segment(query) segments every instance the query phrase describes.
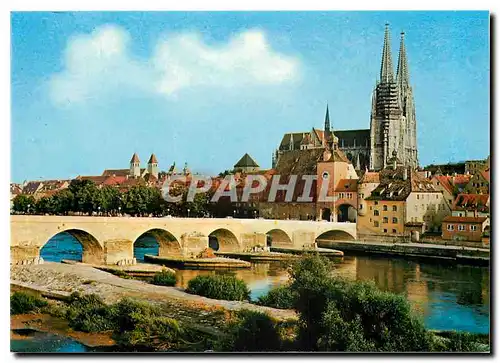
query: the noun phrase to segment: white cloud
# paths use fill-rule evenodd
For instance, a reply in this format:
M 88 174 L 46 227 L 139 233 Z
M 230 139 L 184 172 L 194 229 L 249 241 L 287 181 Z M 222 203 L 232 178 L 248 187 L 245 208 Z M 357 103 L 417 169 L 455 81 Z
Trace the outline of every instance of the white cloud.
M 139 60 L 133 58 L 129 51 L 130 36 L 127 31 L 114 25 L 108 25 L 98 28 L 90 34 L 76 36 L 69 40 L 64 56 L 64 70 L 52 76 L 49 81 L 51 99 L 58 104 L 77 103 L 125 88 L 130 88 L 137 92 L 147 92 L 170 97 L 177 95 L 180 91 L 197 87 L 230 88 L 278 85 L 295 81 L 298 77 L 300 63 L 298 59 L 274 51 L 269 44 L 263 31 L 259 30 L 249 30 L 233 36 L 227 43 L 214 45 L 206 44 L 197 33 L 178 33 L 159 40 L 150 58 Z

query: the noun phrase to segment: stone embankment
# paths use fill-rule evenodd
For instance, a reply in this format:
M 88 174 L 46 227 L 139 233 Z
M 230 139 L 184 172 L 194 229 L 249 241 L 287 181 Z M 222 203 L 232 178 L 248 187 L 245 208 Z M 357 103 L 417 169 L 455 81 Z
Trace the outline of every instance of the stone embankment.
M 98 294 L 106 303 L 114 303 L 126 297 L 150 303 L 159 307 L 164 312 L 165 316 L 176 319 L 183 323 L 206 333 L 217 334 L 218 328 L 222 326 L 229 312 L 246 309 L 267 313 L 279 320 L 296 319 L 295 311 L 275 309 L 256 305 L 246 302 L 228 301 L 211 299 L 186 293 L 181 288 L 152 285 L 142 281 L 121 278 L 89 266 L 47 262 L 43 264 L 22 266 L 16 265 L 11 265 L 11 286 L 15 289 L 25 289 L 35 291 L 48 298 L 63 300 L 73 292 L 78 292 L 82 294 Z
M 354 254 L 358 253 L 367 254 L 390 255 L 405 257 L 447 261 L 458 263 L 477 265 L 488 265 L 490 253 L 489 249 L 458 246 L 450 246 L 436 245 L 425 243 L 392 243 L 357 241 L 352 242 L 330 241 L 323 240 L 318 242 L 318 245 L 325 248 L 331 248 Z

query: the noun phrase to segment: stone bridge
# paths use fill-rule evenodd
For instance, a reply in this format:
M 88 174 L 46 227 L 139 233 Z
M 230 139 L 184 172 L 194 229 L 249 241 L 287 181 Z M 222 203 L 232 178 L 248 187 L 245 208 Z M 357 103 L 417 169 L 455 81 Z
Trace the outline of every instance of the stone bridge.
M 41 248 L 54 236 L 63 232 L 69 233 L 79 241 L 83 248 L 82 262 L 96 264 L 115 264 L 132 260 L 134 256 L 134 243 L 142 236 L 146 234 L 154 236 L 159 246 L 159 256 L 193 256 L 209 246 L 209 239 L 216 242 L 216 249 L 222 252 L 235 251 L 245 251 L 252 247 L 269 245 L 273 246 L 298 248 L 315 243 L 317 239 L 326 240 L 352 240 L 356 238 L 356 223 L 339 223 L 310 221 L 218 218 L 173 218 L 105 217 L 12 215 L 11 220 L 11 263 L 37 263 Z

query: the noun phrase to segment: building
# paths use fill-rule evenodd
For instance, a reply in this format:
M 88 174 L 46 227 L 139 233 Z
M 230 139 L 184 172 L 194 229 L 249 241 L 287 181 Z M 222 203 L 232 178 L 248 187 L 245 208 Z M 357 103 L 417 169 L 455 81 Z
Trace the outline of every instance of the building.
M 488 156 L 487 159 L 483 160 L 470 160 L 465 162 L 465 173 L 473 175 L 480 171 L 487 169 L 489 169 L 490 165 L 490 156 Z
M 237 172 L 243 172 L 247 173 L 250 172 L 255 172 L 259 170 L 259 166 L 254 160 L 248 153 L 245 153 L 241 159 L 234 165 L 234 171 Z
M 313 147 L 291 148 L 287 152 L 281 153 L 275 161 L 274 167 L 269 175 L 268 188 L 261 195 L 258 205 L 259 215 L 266 218 L 338 221 L 346 222 L 348 221 L 355 222 L 357 211 L 357 174 L 353 165 L 338 145 L 339 140 L 334 132 L 330 131 L 325 135 L 321 132 L 322 147 Z M 294 177 L 297 181 L 290 200 L 286 201 L 286 191 L 277 191 L 275 202 L 268 202 L 268 195 L 272 176 L 280 175 L 279 184 L 287 184 Z M 310 177 L 310 184 L 305 180 Z
M 415 169 L 418 165 L 418 159 L 416 135 L 416 120 L 413 93 L 409 78 L 409 71 L 405 43 L 404 33 L 401 33 L 400 48 L 396 76 L 394 74 L 390 45 L 389 28 L 386 24 L 382 56 L 380 77 L 373 91 L 372 100 L 372 105 L 369 129 L 351 130 L 334 130 L 334 134 L 338 137 L 338 146 L 358 172 L 367 168 L 371 170 L 381 170 L 387 166 L 395 150 L 404 166 L 410 166 Z M 290 152 L 325 148 L 327 141 L 326 135 L 331 133 L 330 115 L 328 105 L 327 105 L 323 131 L 313 127 L 310 131 L 286 133 L 283 137 L 276 151 L 273 155 L 273 168 L 283 155 Z
M 70 185 L 70 180 L 44 180 L 42 181 L 25 181 L 22 186 L 22 194 L 32 196 L 37 200 L 41 198 L 50 196 L 56 193 L 61 190 L 65 189 Z
M 463 217 L 489 217 L 490 213 L 490 199 L 489 195 L 485 194 L 459 194 L 454 201 L 451 208 L 452 212 L 452 216 Z
M 441 221 L 450 213 L 442 193 L 436 189 L 428 179 L 422 178 L 412 167 L 394 166 L 386 168 L 379 172 L 379 182 L 369 195 L 367 189 L 358 189 L 359 193 L 363 190 L 363 201 L 359 201 L 366 207 L 362 213 L 358 213 L 358 235 L 388 235 L 399 236 L 408 235 L 411 231 L 416 230 L 423 232 L 441 229 Z M 362 187 L 372 189 L 377 179 L 362 176 L 359 183 Z
M 490 170 L 488 167 L 487 169 L 479 170 L 474 174 L 467 185 L 465 189 L 468 193 L 475 194 L 490 194 Z
M 128 177 L 135 178 L 144 178 L 148 173 L 158 179 L 158 173 L 159 175 L 158 162 L 154 152 L 150 157 L 146 168 L 140 168 L 140 160 L 137 154 L 138 153 L 134 153 L 130 161 L 130 165 L 128 169 L 105 169 L 102 174 L 103 177 L 116 176 Z
M 464 192 L 466 187 L 470 180 L 472 176 L 470 175 L 459 175 L 455 174 L 451 176 L 447 175 L 442 175 L 438 173 L 432 176 L 431 181 L 436 189 L 442 192 L 447 203 L 450 209 L 452 208 L 453 202 L 458 194 Z
M 474 241 L 478 242 L 482 241 L 483 232 L 485 231 L 488 226 L 487 222 L 488 218 L 484 217 L 470 217 L 448 216 L 442 220 L 442 238 L 446 240 L 453 240 Z

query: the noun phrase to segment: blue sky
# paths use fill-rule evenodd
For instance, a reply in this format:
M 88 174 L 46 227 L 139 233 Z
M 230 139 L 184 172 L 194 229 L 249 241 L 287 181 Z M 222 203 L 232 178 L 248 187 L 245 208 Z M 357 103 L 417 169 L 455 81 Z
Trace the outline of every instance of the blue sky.
M 12 13 L 11 20 L 12 180 L 66 178 L 81 175 L 98 175 L 106 168 L 126 168 L 133 153 L 137 152 L 144 166 L 152 151 L 157 155 L 161 169 L 165 170 L 175 161 L 180 168 L 186 161 L 192 170 L 212 174 L 231 168 L 246 151 L 264 168 L 270 167 L 272 153 L 286 131 L 308 131 L 313 127 L 322 127 L 327 101 L 334 130 L 369 128 L 371 94 L 380 70 L 384 25 L 388 21 L 391 28 L 393 61 L 396 66 L 400 32 L 404 30 L 417 115 L 417 139 L 421 164 L 483 158 L 489 154 L 489 20 L 487 12 L 118 12 Z

